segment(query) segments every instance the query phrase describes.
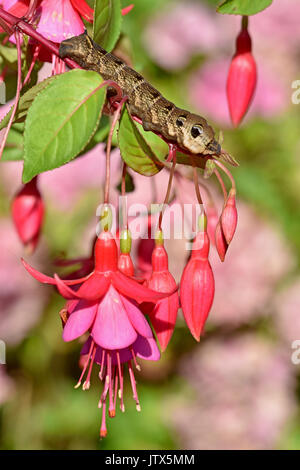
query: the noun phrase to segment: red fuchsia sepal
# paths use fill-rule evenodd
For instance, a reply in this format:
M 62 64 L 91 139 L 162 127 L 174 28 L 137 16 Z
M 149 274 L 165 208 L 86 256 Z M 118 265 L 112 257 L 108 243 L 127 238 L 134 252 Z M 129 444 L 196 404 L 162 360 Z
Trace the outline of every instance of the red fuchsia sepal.
M 24 266 L 31 275 L 42 282 L 51 284 L 56 286 L 63 297 L 67 299 L 83 299 L 88 301 L 100 299 L 105 293 L 111 284 L 124 295 L 133 299 L 139 303 L 146 302 L 156 302 L 161 299 L 166 297 L 170 294 L 159 293 L 152 290 L 121 273 L 117 266 L 118 262 L 118 252 L 115 240 L 110 232 L 103 231 L 99 236 L 96 242 L 94 251 L 95 253 L 95 264 L 94 271 L 87 276 L 77 280 L 62 280 L 56 275 L 52 278 L 40 273 L 23 261 Z M 75 291 L 67 286 L 81 284 L 79 289 Z
M 237 212 L 236 203 L 236 192 L 234 188 L 231 188 L 225 205 L 222 212 L 221 216 L 221 220 L 222 230 L 226 241 L 228 246 L 230 244 L 233 238 L 237 225 L 238 216 Z
M 220 219 L 216 227 L 215 234 L 215 243 L 218 254 L 221 261 L 224 262 L 226 254 L 228 247 L 228 245 L 225 238 Z
M 208 258 L 210 244 L 206 226 L 206 215 L 200 216 L 201 228 L 194 240 L 192 248 L 191 256 L 183 272 L 180 284 L 180 298 L 183 314 L 186 322 L 194 338 L 199 341 L 207 318 L 213 302 L 215 285 L 213 273 Z
M 34 179 L 25 185 L 23 187 L 14 198 L 12 205 L 12 217 L 19 236 L 26 249 L 31 253 L 35 250 L 38 242 L 44 216 L 44 204 L 40 193 L 37 186 L 37 176 Z
M 165 351 L 174 331 L 179 305 L 179 294 L 173 290 L 177 288 L 176 282 L 172 275 L 168 269 L 168 256 L 163 244 L 163 238 L 162 231 L 159 232 L 156 238 L 156 245 L 152 254 L 152 273 L 150 278 L 146 283 L 149 288 L 158 292 L 168 293 L 169 292 L 174 292 L 174 293 L 168 297 L 157 302 L 155 305 L 151 304 L 145 307 L 157 336 L 158 341 L 161 347 L 162 351 Z
M 235 127 L 238 126 L 248 109 L 254 95 L 257 79 L 256 63 L 251 51 L 252 47 L 251 43 L 251 39 L 247 29 L 247 20 L 243 19 L 243 27 L 237 38 L 236 45 L 236 52 L 231 62 L 228 75 L 226 88 L 227 92 L 227 97 L 231 119 Z
M 85 0 L 71 0 L 71 3 L 75 10 L 77 10 L 80 15 L 87 21 L 91 23 L 93 22 L 93 17 L 94 11 L 88 4 Z

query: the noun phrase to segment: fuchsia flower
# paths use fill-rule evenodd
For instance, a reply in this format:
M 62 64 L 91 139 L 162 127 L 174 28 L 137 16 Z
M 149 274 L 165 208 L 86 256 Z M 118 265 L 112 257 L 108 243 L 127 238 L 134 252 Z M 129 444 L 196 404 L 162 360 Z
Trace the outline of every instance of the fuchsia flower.
M 201 215 L 199 219 L 200 230 L 194 239 L 191 256 L 183 272 L 180 284 L 180 298 L 183 314 L 187 324 L 192 334 L 197 341 L 200 341 L 200 336 L 212 305 L 215 287 L 213 273 L 208 258 L 210 244 L 206 226 L 207 224 L 205 215 Z
M 15 197 L 12 204 L 12 217 L 19 236 L 22 242 L 30 252 L 34 251 L 38 242 L 39 237 L 44 215 L 44 206 L 42 198 L 37 186 L 37 177 L 35 177 L 21 189 Z
M 98 407 L 103 407 L 102 424 L 100 433 L 102 437 L 106 435 L 106 403 L 108 397 L 109 407 L 109 416 L 114 417 L 118 387 L 122 410 L 124 411 L 123 392 L 124 364 L 127 363 L 134 397 L 139 411 L 140 409 L 131 360 L 139 368 L 136 362 L 136 356 L 148 360 L 158 360 L 160 356 L 158 348 L 149 325 L 137 304 L 147 302 L 155 303 L 171 294 L 156 292 L 123 274 L 117 267 L 118 259 L 118 252 L 115 240 L 109 231 L 103 231 L 97 239 L 94 250 L 95 258 L 95 266 L 92 273 L 80 279 L 74 280 L 62 280 L 55 274 L 53 278 L 40 273 L 30 266 L 23 260 L 24 265 L 28 272 L 40 282 L 55 285 L 59 291 L 68 301 L 64 310 L 65 324 L 62 337 L 66 341 L 72 341 L 89 331 L 90 336 L 82 351 L 83 355 L 87 355 L 84 367 L 77 386 L 80 386 L 83 377 L 88 368 L 87 377 L 83 385 L 84 390 L 89 388 L 92 369 L 94 362 L 101 365 L 100 376 L 101 380 L 105 378 L 105 383 Z M 70 288 L 74 284 L 76 291 Z
M 41 15 L 37 29 L 38 32 L 48 39 L 58 43 L 70 37 L 82 34 L 85 28 L 81 17 L 92 23 L 93 18 L 93 11 L 85 1 L 86 0 L 43 0 L 37 10 L 37 15 Z
M 161 231 L 159 231 L 155 241 L 156 245 L 152 254 L 152 273 L 150 278 L 146 284 L 148 287 L 158 292 L 168 293 L 172 292 L 174 293 L 166 298 L 158 301 L 154 306 L 152 303 L 150 309 L 146 307 L 147 312 L 157 335 L 162 351 L 165 351 L 173 333 L 179 307 L 179 299 L 178 292 L 174 291 L 176 288 L 176 282 L 172 275 L 168 269 L 168 256 L 163 244 L 163 236 Z
M 243 27 L 237 38 L 236 45 L 236 52 L 233 58 L 229 69 L 226 88 L 229 108 L 231 119 L 234 125 L 238 126 L 248 109 L 254 94 L 257 79 L 256 64 L 253 56 L 251 52 L 251 39 L 247 29 L 247 26 L 243 24 Z

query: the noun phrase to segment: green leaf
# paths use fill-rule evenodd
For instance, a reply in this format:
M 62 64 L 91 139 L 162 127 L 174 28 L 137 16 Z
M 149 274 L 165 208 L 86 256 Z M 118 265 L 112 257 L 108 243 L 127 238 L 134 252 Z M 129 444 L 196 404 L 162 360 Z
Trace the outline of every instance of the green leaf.
M 95 133 L 84 149 L 82 151 L 80 155 L 82 155 L 91 150 L 97 145 L 100 143 L 105 141 L 108 136 L 111 124 L 110 125 L 109 117 L 105 115 L 102 115 L 97 129 Z
M 137 172 L 145 176 L 151 176 L 159 172 L 164 167 L 154 153 L 144 138 L 131 118 L 127 110 L 127 107 L 124 107 L 119 124 L 118 137 L 119 146 L 122 158 L 128 166 Z
M 24 155 L 23 142 L 23 132 L 24 124 L 17 124 L 10 128 L 2 158 L 2 161 L 15 161 L 22 160 Z
M 243 15 L 248 16 L 253 15 L 263 10 L 268 7 L 272 4 L 272 0 L 225 0 L 217 9 L 218 12 L 224 14 L 228 14 Z
M 122 18 L 120 0 L 95 0 L 94 13 L 93 33 L 93 37 L 94 41 L 102 47 L 109 52 L 113 49 L 120 35 Z
M 37 94 L 47 86 L 52 81 L 58 77 L 57 75 L 48 78 L 44 80 L 36 85 L 32 87 L 25 93 L 21 97 L 19 101 L 17 110 L 13 122 L 21 122 L 25 121 L 28 110 Z M 8 112 L 3 118 L 0 123 L 0 130 L 7 127 L 12 111 L 13 105 Z
M 17 62 L 17 52 L 16 47 L 9 46 L 5 46 L 1 44 L 0 45 L 0 54 L 4 59 L 7 62 L 11 64 Z
M 102 78 L 97 72 L 76 69 L 60 75 L 38 94 L 30 108 L 25 122 L 24 141 L 24 161 L 23 180 L 25 184 L 39 173 L 56 168 L 68 162 L 79 154 L 88 143 L 97 129 L 105 99 L 106 88 L 97 89 L 102 82 Z

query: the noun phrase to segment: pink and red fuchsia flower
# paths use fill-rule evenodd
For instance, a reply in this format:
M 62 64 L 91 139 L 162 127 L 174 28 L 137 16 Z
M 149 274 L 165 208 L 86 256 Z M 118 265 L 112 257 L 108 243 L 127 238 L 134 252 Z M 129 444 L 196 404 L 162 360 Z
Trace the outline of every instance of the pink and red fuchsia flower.
M 137 304 L 144 302 L 150 302 L 155 303 L 173 293 L 176 289 L 168 294 L 156 292 L 140 284 L 135 280 L 121 273 L 117 266 L 118 260 L 118 252 L 116 243 L 111 233 L 104 230 L 100 235 L 95 245 L 95 267 L 92 273 L 80 279 L 74 280 L 62 280 L 56 275 L 52 278 L 37 271 L 23 260 L 24 266 L 31 275 L 41 282 L 55 285 L 63 297 L 68 299 L 64 312 L 64 321 L 63 340 L 72 341 L 89 331 L 90 336 L 81 353 L 86 356 L 84 367 L 77 386 L 79 386 L 87 370 L 87 376 L 83 384 L 84 391 L 89 388 L 92 369 L 95 362 L 101 365 L 99 379 L 105 381 L 104 388 L 99 403 L 99 407 L 103 407 L 102 422 L 100 434 L 103 438 L 106 434 L 106 407 L 108 402 L 109 417 L 115 416 L 117 393 L 119 394 L 121 408 L 124 412 L 123 391 L 124 368 L 127 363 L 134 398 L 136 402 L 137 410 L 140 410 L 133 369 L 133 365 L 139 369 L 136 359 L 138 357 L 148 360 L 156 360 L 160 359 L 160 353 L 150 327 Z M 76 290 L 71 289 L 72 284 Z

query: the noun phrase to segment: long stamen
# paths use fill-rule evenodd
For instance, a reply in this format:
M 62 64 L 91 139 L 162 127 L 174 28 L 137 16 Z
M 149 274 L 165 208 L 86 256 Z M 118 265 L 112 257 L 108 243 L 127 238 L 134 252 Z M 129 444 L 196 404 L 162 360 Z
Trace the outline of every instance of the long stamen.
M 136 407 L 137 411 L 141 412 L 141 407 L 139 401 L 137 391 L 135 378 L 134 373 L 132 366 L 131 361 L 128 361 L 129 374 L 130 376 L 131 385 L 133 393 L 133 397 L 136 402 Z
M 100 432 L 100 438 L 103 438 L 107 436 L 106 418 L 106 403 L 103 403 L 102 414 L 102 418 Z
M 121 366 L 120 357 L 120 355 L 118 351 L 117 354 L 117 359 L 119 375 L 120 383 L 119 396 L 121 403 L 120 402 L 120 407 L 123 413 L 125 410 L 125 408 L 123 400 L 123 366 Z
M 102 350 L 101 367 L 99 372 L 99 376 L 100 380 L 103 380 L 104 376 L 103 371 L 104 373 L 105 361 L 105 355 L 106 353 L 104 349 Z
M 101 408 L 103 404 L 104 403 L 105 403 L 107 395 L 109 388 L 109 384 L 110 380 L 109 379 L 109 375 L 107 374 L 105 378 L 105 382 L 103 391 L 100 398 L 98 405 L 98 408 Z
M 133 348 L 131 346 L 130 350 L 132 354 L 133 359 L 135 366 L 138 371 L 141 371 L 141 367 L 140 366 L 137 362 L 135 353 Z
M 108 353 L 108 373 L 107 371 L 109 378 L 109 415 L 110 417 L 114 417 L 115 416 L 113 404 L 113 383 L 112 364 L 112 360 L 111 355 L 112 354 Z
M 96 346 L 94 346 L 93 351 L 91 357 L 91 359 L 89 368 L 87 377 L 83 385 L 83 390 L 88 390 L 90 387 L 90 379 L 93 365 L 95 357 L 96 351 Z
M 91 343 L 87 358 L 83 369 L 79 379 L 77 383 L 74 388 L 76 389 L 80 387 L 81 383 L 87 368 L 93 349 L 95 343 L 92 339 Z
M 116 367 L 115 368 L 114 376 L 115 378 L 114 395 L 114 405 L 113 403 L 114 412 L 115 414 L 116 407 L 116 403 L 118 392 L 118 371 Z

